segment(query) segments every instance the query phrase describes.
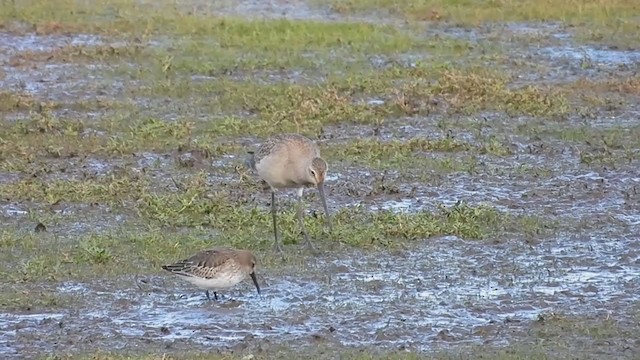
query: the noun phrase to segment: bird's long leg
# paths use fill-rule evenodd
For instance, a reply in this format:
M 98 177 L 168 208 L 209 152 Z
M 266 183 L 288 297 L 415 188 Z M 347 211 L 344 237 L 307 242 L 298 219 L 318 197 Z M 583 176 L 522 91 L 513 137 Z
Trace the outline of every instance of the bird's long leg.
M 215 300 L 218 300 L 218 296 L 216 292 L 214 290 L 214 296 Z
M 298 195 L 297 208 L 297 216 L 300 228 L 303 234 L 305 245 L 313 252 L 315 252 L 315 249 L 311 242 L 305 227 L 304 225 L 303 212 L 303 194 L 304 188 L 300 187 L 297 194 Z
M 277 228 L 277 209 L 275 197 L 275 192 L 276 191 L 272 190 L 271 202 L 273 226 L 275 243 L 275 247 L 278 252 L 283 253 L 283 250 L 281 245 L 278 239 Z
M 211 301 L 209 290 L 206 290 L 206 295 L 208 300 Z M 215 293 L 214 294 L 215 296 Z

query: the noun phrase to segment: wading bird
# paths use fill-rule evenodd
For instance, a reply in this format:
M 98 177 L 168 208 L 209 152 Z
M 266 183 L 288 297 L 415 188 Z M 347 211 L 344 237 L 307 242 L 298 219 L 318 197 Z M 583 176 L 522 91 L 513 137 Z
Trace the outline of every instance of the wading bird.
M 268 139 L 254 152 L 250 152 L 246 164 L 257 172 L 260 178 L 264 180 L 271 188 L 271 208 L 276 249 L 282 253 L 282 248 L 278 238 L 276 219 L 277 209 L 275 197 L 276 191 L 280 189 L 296 188 L 298 197 L 297 212 L 298 221 L 304 237 L 305 244 L 313 251 L 314 249 L 305 228 L 303 219 L 302 196 L 305 187 L 314 186 L 318 189 L 326 215 L 326 222 L 331 232 L 332 228 L 324 191 L 324 183 L 328 168 L 327 162 L 320 155 L 320 151 L 316 144 L 309 139 L 299 134 L 279 134 Z
M 229 289 L 250 276 L 259 294 L 260 290 L 255 274 L 256 258 L 251 252 L 244 250 L 239 250 L 227 248 L 213 248 L 215 249 L 204 250 L 197 253 L 186 259 L 182 260 L 170 265 L 163 265 L 162 268 L 178 276 L 188 282 L 206 291 L 207 300 L 211 300 L 209 290 L 213 290 L 214 298 L 218 300 L 216 290 Z

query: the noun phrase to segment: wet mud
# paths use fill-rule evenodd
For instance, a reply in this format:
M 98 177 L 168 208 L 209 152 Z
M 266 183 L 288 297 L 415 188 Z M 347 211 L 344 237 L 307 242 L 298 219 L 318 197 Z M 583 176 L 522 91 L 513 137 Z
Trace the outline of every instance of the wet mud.
M 248 283 L 235 290 L 221 293 L 221 301 L 208 302 L 203 293 L 167 276 L 131 277 L 116 282 L 86 283 L 67 282 L 51 287 L 50 291 L 77 299 L 73 309 L 42 313 L 1 313 L 5 356 L 17 356 L 36 346 L 43 352 L 125 347 L 140 341 L 167 347 L 185 342 L 202 349 L 213 347 L 231 349 L 245 342 L 265 341 L 271 343 L 303 344 L 317 339 L 349 346 L 376 346 L 424 351 L 456 344 L 509 344 L 515 333 L 526 332 L 531 322 L 548 313 L 558 313 L 580 315 L 630 309 L 637 303 L 640 284 L 637 274 L 640 249 L 633 236 L 614 237 L 605 233 L 586 235 L 557 234 L 556 238 L 534 246 L 507 244 L 496 246 L 483 246 L 454 237 L 431 238 L 410 251 L 371 253 L 353 252 L 307 260 L 304 268 L 284 270 L 278 273 L 260 272 L 259 280 L 264 286 L 260 297 Z M 90 339 L 90 345 L 81 342 Z

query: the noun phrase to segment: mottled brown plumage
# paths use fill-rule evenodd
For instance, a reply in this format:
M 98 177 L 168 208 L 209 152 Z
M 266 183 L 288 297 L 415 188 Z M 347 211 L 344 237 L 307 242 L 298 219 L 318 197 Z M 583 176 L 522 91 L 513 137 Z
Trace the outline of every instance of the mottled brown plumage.
M 319 149 L 316 144 L 309 139 L 299 134 L 279 134 L 268 139 L 254 152 L 250 155 L 246 162 L 248 166 L 257 171 L 258 175 L 272 188 L 272 199 L 271 203 L 275 244 L 277 250 L 282 251 L 277 232 L 275 192 L 279 189 L 294 188 L 298 189 L 298 197 L 297 216 L 306 244 L 313 249 L 304 225 L 302 209 L 302 196 L 305 187 L 316 186 L 319 192 L 325 212 L 327 224 L 331 230 L 331 223 L 324 191 L 324 183 L 328 169 L 326 161 L 321 158 Z
M 256 257 L 250 252 L 245 250 L 239 250 L 227 248 L 213 248 L 215 249 L 204 250 L 197 253 L 188 258 L 169 265 L 162 266 L 162 268 L 201 288 L 206 289 L 207 298 L 210 299 L 209 290 L 224 289 L 229 288 L 244 280 L 247 276 L 251 277 L 259 295 L 260 289 L 255 276 Z M 214 290 L 214 296 L 217 301 L 218 297 Z
M 275 135 L 269 138 L 262 143 L 254 154 L 255 163 L 258 163 L 265 158 L 271 155 L 284 151 L 289 155 L 289 161 L 297 154 L 303 154 L 307 156 L 319 157 L 320 153 L 318 147 L 309 139 L 299 134 L 287 133 Z

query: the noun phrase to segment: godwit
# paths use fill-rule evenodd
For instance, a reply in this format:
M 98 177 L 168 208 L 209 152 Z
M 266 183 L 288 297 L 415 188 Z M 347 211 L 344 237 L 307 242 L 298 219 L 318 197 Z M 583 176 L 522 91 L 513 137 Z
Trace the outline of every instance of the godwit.
M 257 171 L 260 178 L 267 182 L 271 189 L 271 208 L 276 249 L 282 253 L 282 248 L 278 238 L 276 219 L 276 206 L 275 193 L 279 189 L 297 188 L 298 205 L 297 210 L 298 221 L 307 246 L 314 250 L 305 228 L 303 218 L 302 199 L 304 188 L 310 186 L 314 186 L 318 189 L 326 215 L 326 223 L 331 231 L 332 227 L 324 193 L 324 183 L 328 167 L 326 161 L 320 157 L 320 151 L 316 144 L 309 139 L 299 134 L 280 134 L 267 139 L 255 152 L 251 152 L 246 162 L 249 167 Z

